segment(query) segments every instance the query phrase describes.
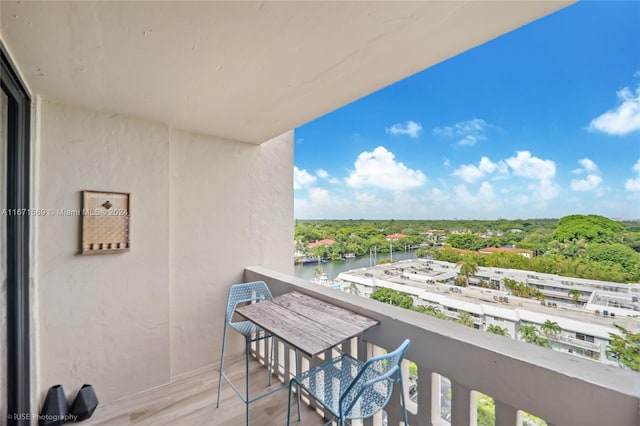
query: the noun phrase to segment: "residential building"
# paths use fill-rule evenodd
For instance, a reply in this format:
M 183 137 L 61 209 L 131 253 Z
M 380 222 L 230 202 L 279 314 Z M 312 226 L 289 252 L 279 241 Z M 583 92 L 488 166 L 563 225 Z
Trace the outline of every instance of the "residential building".
M 457 320 L 462 312 L 469 313 L 477 329 L 485 330 L 492 325 L 504 328 L 513 339 L 522 339 L 518 331 L 522 325 L 533 325 L 540 329 L 547 320 L 556 323 L 562 328 L 560 333 L 547 336 L 553 349 L 598 361 L 605 364 L 618 365 L 615 361 L 607 358 L 606 349 L 610 341 L 610 333 L 620 333 L 612 324 L 618 323 L 635 332 L 640 331 L 640 304 L 632 301 L 631 290 L 640 290 L 640 284 L 606 283 L 608 288 L 626 289 L 630 293 L 608 293 L 600 291 L 605 283 L 598 281 L 580 280 L 580 287 L 591 306 L 580 305 L 568 298 L 556 303 L 513 297 L 500 280 L 507 278 L 519 280 L 526 274 L 530 278 L 532 272 L 507 269 L 481 267 L 470 282 L 477 284 L 479 279 L 494 283 L 496 288 L 487 288 L 472 286 L 463 288 L 453 285 L 459 268 L 454 263 L 423 259 L 414 259 L 341 273 L 338 277 L 344 290 L 368 298 L 377 288 L 387 288 L 411 294 L 415 305 L 436 307 L 450 319 Z M 545 273 L 546 288 L 555 288 L 552 283 L 557 281 L 557 286 L 567 286 L 573 279 Z
M 388 241 L 397 241 L 408 237 L 407 235 L 399 233 L 396 233 L 388 235 L 386 237 L 387 242 Z
M 336 240 L 328 239 L 321 239 L 323 240 L 318 240 L 314 242 L 308 243 L 307 246 L 309 248 L 313 248 L 325 245 L 332 245 L 335 241 Z

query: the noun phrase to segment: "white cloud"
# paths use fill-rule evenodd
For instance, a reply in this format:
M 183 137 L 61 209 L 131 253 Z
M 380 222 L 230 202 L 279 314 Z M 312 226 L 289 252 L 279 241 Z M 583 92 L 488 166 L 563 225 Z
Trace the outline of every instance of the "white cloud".
M 385 129 L 387 133 L 396 136 L 402 135 L 406 135 L 412 138 L 417 138 L 422 130 L 422 125 L 413 121 L 409 120 L 404 123 L 397 123 L 388 128 Z
M 543 180 L 547 180 L 551 179 L 555 176 L 556 170 L 555 163 L 551 160 L 543 160 L 536 157 L 532 157 L 530 151 L 518 151 L 516 157 L 512 157 L 505 160 L 507 164 L 512 170 L 514 175 L 532 179 Z
M 512 200 L 514 203 L 520 206 L 528 206 L 530 203 L 530 197 L 526 195 L 516 195 Z
M 483 156 L 477 166 L 473 165 L 463 165 L 454 171 L 453 174 L 458 177 L 467 182 L 472 183 L 496 171 L 499 171 L 503 173 L 507 173 L 506 165 L 501 161 L 497 163 L 492 162 L 488 157 Z
M 476 118 L 475 119 L 458 122 L 452 126 L 438 127 L 433 129 L 434 133 L 447 137 L 460 137 L 456 145 L 465 146 L 470 146 L 474 145 L 479 141 L 486 139 L 485 132 L 489 126 L 486 121 Z
M 571 172 L 575 174 L 580 174 L 586 172 L 595 172 L 599 171 L 597 166 L 593 161 L 588 158 L 583 158 L 578 161 L 578 163 L 583 167 L 576 169 Z
M 401 191 L 418 187 L 423 185 L 426 181 L 426 176 L 419 170 L 413 170 L 407 167 L 403 163 L 394 161 L 394 154 L 386 150 L 383 146 L 379 146 L 371 152 L 364 152 L 359 155 L 354 164 L 355 168 L 345 180 L 347 185 L 354 188 L 369 187 L 374 187 L 387 190 Z
M 306 169 L 300 169 L 296 166 L 294 166 L 294 180 L 293 182 L 294 190 L 298 190 L 302 188 L 315 182 L 316 181 L 316 177 L 307 172 Z
M 536 203 L 539 208 L 547 201 L 558 197 L 561 188 L 554 182 L 556 171 L 555 163 L 550 160 L 544 160 L 533 156 L 527 151 L 519 151 L 516 156 L 494 162 L 487 157 L 482 157 L 477 165 L 463 165 L 456 169 L 453 174 L 466 182 L 471 183 L 490 177 L 491 181 L 501 180 L 511 176 L 528 179 L 529 183 L 523 186 L 512 179 L 514 186 L 502 187 L 497 189 L 501 194 L 512 194 L 511 197 L 516 204 Z M 499 198 L 496 195 L 496 190 L 489 182 L 485 181 L 481 184 L 477 195 L 472 195 L 464 184 L 454 187 L 454 192 L 460 201 L 467 204 L 474 203 L 474 208 L 480 208 L 484 211 L 492 211 L 499 205 L 507 202 L 504 195 Z M 584 167 L 592 168 L 592 164 L 587 161 L 580 161 Z M 521 194 L 526 190 L 529 194 Z
M 560 189 L 558 185 L 550 179 L 540 179 L 539 182 L 531 184 L 527 187 L 532 191 L 532 197 L 534 202 L 544 202 L 555 198 L 560 194 Z
M 464 165 L 459 168 L 455 170 L 453 174 L 459 177 L 463 180 L 470 183 L 475 182 L 475 181 L 484 177 L 484 173 L 480 169 L 474 165 Z
M 354 195 L 355 200 L 361 203 L 370 203 L 377 202 L 378 200 L 375 196 L 370 194 L 358 192 L 357 191 Z
M 310 201 L 315 204 L 330 204 L 331 198 L 330 200 L 329 192 L 325 189 L 313 187 L 308 190 Z
M 472 146 L 476 144 L 479 140 L 483 140 L 487 138 L 481 135 L 467 135 L 458 141 L 458 145 L 463 146 Z
M 490 201 L 495 201 L 496 198 L 495 193 L 493 187 L 490 183 L 486 182 L 483 182 L 479 190 L 479 194 L 483 201 L 487 202 Z
M 462 184 L 454 186 L 453 190 L 455 197 L 455 202 L 464 207 L 472 207 L 476 211 L 492 211 L 497 209 L 501 204 L 500 200 L 497 199 L 494 188 L 490 183 L 485 181 L 483 182 L 475 195 L 470 192 L 466 185 Z
M 604 188 L 602 187 L 603 181 L 602 177 L 599 174 L 599 169 L 595 162 L 587 158 L 583 158 L 578 161 L 581 167 L 572 171 L 575 174 L 580 174 L 587 173 L 587 176 L 583 179 L 571 180 L 570 187 L 572 190 L 581 192 L 592 191 L 597 195 L 600 196 L 604 194 Z
M 470 193 L 467 188 L 465 184 L 462 184 L 454 186 L 454 193 L 458 202 L 469 205 L 474 203 L 475 199 Z
M 602 178 L 600 176 L 593 174 L 588 174 L 585 179 L 575 180 L 571 180 L 570 185 L 571 189 L 575 191 L 593 191 L 598 190 L 601 186 L 603 182 Z
M 640 191 L 640 159 L 638 159 L 638 160 L 631 169 L 636 172 L 637 176 L 634 178 L 626 180 L 625 185 L 625 189 L 628 191 Z
M 334 177 L 330 176 L 330 175 L 326 170 L 322 169 L 318 169 L 316 172 L 316 176 L 321 179 L 325 180 L 329 183 L 333 185 L 341 184 L 340 180 Z
M 589 129 L 593 131 L 598 131 L 612 135 L 617 135 L 622 136 L 634 131 L 640 130 L 640 85 L 634 93 L 628 86 L 617 92 L 617 97 L 621 100 L 621 104 L 615 109 L 609 110 L 591 121 Z

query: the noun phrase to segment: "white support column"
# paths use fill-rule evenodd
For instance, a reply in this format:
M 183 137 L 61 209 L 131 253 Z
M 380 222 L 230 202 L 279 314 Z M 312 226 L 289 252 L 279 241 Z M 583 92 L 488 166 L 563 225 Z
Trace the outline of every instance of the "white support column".
M 452 400 L 451 401 L 451 425 L 464 426 L 468 425 L 475 426 L 477 417 L 476 412 L 476 395 L 467 387 L 454 381 L 451 381 Z
M 440 383 L 439 376 L 428 369 L 418 366 L 417 395 L 417 412 L 414 417 L 408 409 L 409 417 L 409 424 L 417 426 L 430 426 L 434 424 L 434 417 L 440 418 Z M 407 400 L 407 406 L 412 408 L 413 402 Z
M 500 401 L 495 400 L 495 411 L 496 419 L 495 426 L 520 426 L 520 423 L 518 421 L 519 417 L 518 410 Z

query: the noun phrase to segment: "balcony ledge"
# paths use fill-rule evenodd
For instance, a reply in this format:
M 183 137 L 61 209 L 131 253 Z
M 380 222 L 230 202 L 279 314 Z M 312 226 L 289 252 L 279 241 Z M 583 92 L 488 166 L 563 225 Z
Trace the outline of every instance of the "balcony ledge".
M 313 284 L 304 280 L 258 266 L 245 268 L 245 280 L 265 280 L 275 295 L 296 290 L 379 320 L 381 324 L 365 334 L 364 340 L 382 348 L 394 348 L 406 337 L 413 341 L 406 358 L 419 365 L 419 371 L 438 373 L 467 389 L 479 391 L 493 397 L 497 406 L 503 405 L 514 409 L 527 411 L 545 419 L 550 424 L 600 425 L 604 424 L 639 425 L 640 374 L 565 354 L 473 329 L 450 321 L 442 320 L 375 301 Z

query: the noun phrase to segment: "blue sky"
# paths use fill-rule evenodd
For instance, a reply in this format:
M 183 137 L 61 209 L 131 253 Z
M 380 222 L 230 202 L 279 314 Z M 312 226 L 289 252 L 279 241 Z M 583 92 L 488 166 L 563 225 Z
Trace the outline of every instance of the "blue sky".
M 571 214 L 600 214 L 611 218 L 640 219 L 640 2 L 602 2 L 580 2 L 428 69 L 304 125 L 295 131 L 294 164 L 295 218 L 300 219 L 435 219 L 556 218 Z

